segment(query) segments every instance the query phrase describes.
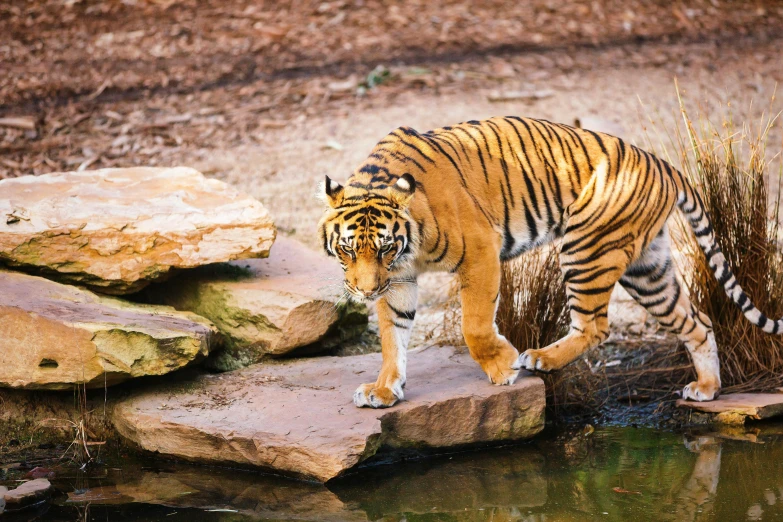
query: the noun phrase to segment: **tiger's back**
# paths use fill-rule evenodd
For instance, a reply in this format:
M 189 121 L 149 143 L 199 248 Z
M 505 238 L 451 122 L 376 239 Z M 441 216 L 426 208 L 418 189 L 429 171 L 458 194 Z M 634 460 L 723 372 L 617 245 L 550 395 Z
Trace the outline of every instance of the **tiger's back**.
M 478 219 L 478 226 L 490 226 L 502 235 L 501 259 L 509 259 L 565 233 L 568 218 L 586 210 L 594 211 L 588 225 L 605 232 L 600 223 L 617 219 L 622 220 L 625 228 L 639 227 L 642 245 L 650 241 L 644 236 L 656 225 L 630 215 L 633 207 L 652 205 L 649 214 L 667 215 L 672 210 L 681 186 L 679 174 L 667 164 L 654 156 L 615 137 L 546 121 L 507 116 L 483 121 L 471 121 L 421 134 L 409 128 L 398 128 L 378 144 L 365 163 L 357 171 L 348 184 L 379 188 L 390 184 L 402 173 L 409 172 L 416 180 L 417 187 L 425 193 L 436 218 L 458 213 L 462 216 L 449 222 L 447 230 L 440 231 L 440 222 L 436 223 L 434 240 L 442 239 L 435 255 L 426 259 L 431 262 L 450 250 L 460 250 L 462 240 L 453 232 L 474 222 L 465 215 Z M 445 248 L 443 232 L 451 230 L 449 249 Z M 591 208 L 571 207 L 581 196 L 583 204 Z
M 685 213 L 719 280 L 751 321 L 774 334 L 783 329 L 783 322 L 768 321 L 753 305 L 735 281 L 717 245 L 699 197 L 681 173 L 653 155 L 612 136 L 536 119 L 510 117 L 468 122 L 423 133 L 399 127 L 376 145 L 369 157 L 342 188 L 327 178 L 326 196 L 331 205 L 320 225 L 325 249 L 343 262 L 348 290 L 361 297 L 377 297 L 385 362 L 377 382 L 361 386 L 353 399 L 358 406 L 389 406 L 402 397 L 403 374 L 401 360 L 415 313 L 415 275 L 426 270 L 448 270 L 460 276 L 464 336 L 472 355 L 496 385 L 512 383 L 521 367 L 545 372 L 559 369 L 608 337 L 608 301 L 614 286 L 618 281 L 665 327 L 678 334 L 690 351 L 699 379 L 684 389 L 684 397 L 710 401 L 721 389 L 716 348 L 709 319 L 695 309 L 682 291 L 670 258 L 669 238 L 665 224 L 676 205 Z M 556 237 L 561 237 L 560 258 L 571 316 L 570 334 L 551 346 L 518 354 L 494 327 L 501 263 Z

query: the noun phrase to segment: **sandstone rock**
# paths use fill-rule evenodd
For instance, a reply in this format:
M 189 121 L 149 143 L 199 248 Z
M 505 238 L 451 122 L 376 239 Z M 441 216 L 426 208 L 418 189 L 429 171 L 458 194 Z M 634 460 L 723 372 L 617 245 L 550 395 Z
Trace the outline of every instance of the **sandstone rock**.
M 747 418 L 758 420 L 783 415 L 783 395 L 776 393 L 737 393 L 733 394 L 722 394 L 715 400 L 707 402 L 698 402 L 681 399 L 677 401 L 677 406 L 711 414 L 716 414 L 716 420 L 730 424 L 742 423 Z
M 8 488 L 4 486 L 0 486 L 0 514 L 2 514 L 5 509 L 6 502 L 4 496 L 7 492 Z
M 44 500 L 50 495 L 52 487 L 48 479 L 35 479 L 21 484 L 16 488 L 5 493 L 4 496 L 6 510 L 16 510 Z
M 0 386 L 37 389 L 71 389 L 74 383 L 85 383 L 90 387 L 103 387 L 137 376 L 165 374 L 206 356 L 217 332 L 207 320 L 190 313 L 178 312 L 169 307 L 131 304 L 114 298 L 102 297 L 85 290 L 24 274 L 0 271 Z
M 142 168 L 138 167 L 30 176 L 0 180 L 0 261 L 30 271 L 35 271 L 69 282 L 87 285 L 107 293 L 121 294 L 136 291 L 152 280 L 162 277 L 172 269 L 189 268 L 215 262 L 266 256 L 274 240 L 275 228 L 265 208 L 258 202 L 220 181 L 206 178 L 199 172 L 189 168 Z
M 447 346 L 410 353 L 405 401 L 388 410 L 359 409 L 352 405 L 352 393 L 360 383 L 374 379 L 380 365 L 380 354 L 306 359 L 253 367 L 228 374 L 202 376 L 188 386 L 164 385 L 134 395 L 116 405 L 113 420 L 119 434 L 144 449 L 183 459 L 216 464 L 239 464 L 322 481 L 330 480 L 379 452 L 401 448 L 455 448 L 485 443 L 514 441 L 531 437 L 543 429 L 545 401 L 543 380 L 523 374 L 514 386 L 493 386 L 468 354 Z
M 200 268 L 148 291 L 154 300 L 181 310 L 191 311 L 211 320 L 226 338 L 226 348 L 209 364 L 216 369 L 228 370 L 246 366 L 259 360 L 265 355 L 281 355 L 324 339 L 329 333 L 332 338 L 346 339 L 364 329 L 367 323 L 367 308 L 343 298 L 342 271 L 338 264 L 329 262 L 294 239 L 279 237 L 273 247 L 269 258 L 240 261 Z

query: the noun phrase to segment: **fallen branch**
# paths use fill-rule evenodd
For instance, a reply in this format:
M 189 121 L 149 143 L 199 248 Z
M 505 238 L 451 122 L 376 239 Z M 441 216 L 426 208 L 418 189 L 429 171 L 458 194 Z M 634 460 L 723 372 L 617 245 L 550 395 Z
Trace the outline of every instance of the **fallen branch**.
M 18 129 L 25 130 L 35 130 L 36 126 L 35 119 L 31 117 L 25 117 L 10 117 L 0 118 L 0 126 L 5 127 Z
M 550 97 L 554 95 L 554 91 L 550 90 L 541 90 L 537 91 L 515 91 L 493 92 L 488 95 L 488 101 L 493 102 L 524 101 L 533 101 Z

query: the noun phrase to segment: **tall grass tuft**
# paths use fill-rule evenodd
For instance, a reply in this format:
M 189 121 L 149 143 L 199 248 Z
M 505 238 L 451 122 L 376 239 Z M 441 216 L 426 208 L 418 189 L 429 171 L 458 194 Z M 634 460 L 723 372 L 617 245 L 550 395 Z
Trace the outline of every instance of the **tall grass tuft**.
M 533 250 L 516 259 L 503 263 L 502 268 L 500 290 L 500 301 L 496 318 L 499 331 L 522 353 L 526 350 L 544 347 L 556 341 L 567 333 L 569 321 L 566 305 L 566 296 L 556 248 Z
M 560 339 L 567 333 L 570 320 L 567 307 L 566 295 L 556 245 L 537 249 L 526 253 L 520 257 L 503 263 L 501 272 L 500 299 L 496 318 L 498 329 L 520 352 L 544 347 Z M 556 410 L 562 405 L 581 402 L 579 398 L 584 396 L 583 363 L 579 361 L 568 368 L 550 375 L 540 374 L 545 380 L 549 405 Z
M 776 118 L 769 116 L 755 135 L 747 125 L 737 130 L 729 118 L 719 129 L 701 117 L 695 126 L 680 100 L 685 131 L 678 129 L 676 143 L 679 150 L 682 170 L 701 194 L 712 223 L 716 239 L 739 283 L 757 307 L 771 319 L 783 318 L 783 255 L 781 251 L 780 208 L 780 190 L 781 170 L 766 159 L 766 143 Z M 719 350 L 724 391 L 761 391 L 783 385 L 783 336 L 766 334 L 747 320 L 718 283 L 687 224 L 681 219 L 680 234 L 674 234 L 676 246 L 684 255 L 684 279 L 694 304 L 711 318 Z

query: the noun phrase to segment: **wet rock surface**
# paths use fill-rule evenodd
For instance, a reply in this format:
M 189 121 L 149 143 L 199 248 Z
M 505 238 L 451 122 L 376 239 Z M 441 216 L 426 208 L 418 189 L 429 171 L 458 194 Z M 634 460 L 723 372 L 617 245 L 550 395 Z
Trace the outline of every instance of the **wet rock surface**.
M 681 399 L 677 401 L 677 406 L 716 415 L 716 420 L 732 424 L 744 422 L 747 417 L 756 420 L 783 416 L 783 394 L 777 393 L 736 393 L 734 394 L 722 394 L 715 400 L 707 402 L 698 402 Z
M 3 499 L 5 503 L 5 509 L 8 511 L 20 509 L 25 507 L 42 501 L 48 497 L 51 493 L 52 487 L 48 479 L 41 478 L 22 483 L 14 489 L 8 491 L 3 494 Z
M 11 266 L 40 273 L 67 282 L 90 286 L 106 293 L 123 294 L 141 289 L 150 281 L 166 276 L 170 270 L 196 267 L 210 263 L 266 256 L 274 240 L 276 228 L 262 204 L 220 181 L 206 178 L 196 170 L 189 168 L 147 168 L 137 167 L 19 177 L 0 181 L 0 260 Z
M 33 389 L 72 389 L 74 383 L 84 383 L 89 387 L 102 387 L 140 376 L 165 374 L 204 358 L 215 341 L 217 332 L 208 321 L 192 313 L 178 312 L 169 307 L 131 304 L 114 298 L 103 297 L 86 290 L 54 282 L 43 278 L 12 272 L 0 271 L 0 294 L 3 298 L 0 304 L 0 386 Z
M 332 341 L 311 347 L 310 352 L 328 347 L 335 341 L 344 340 L 363 330 L 367 323 L 367 307 L 343 299 L 342 274 L 339 265 L 290 238 L 278 237 L 268 258 L 238 261 L 201 268 L 150 289 L 149 293 L 155 301 L 172 306 L 179 310 L 192 311 L 212 321 L 226 338 L 225 348 L 209 363 L 212 368 L 225 371 L 250 365 L 267 355 L 282 355 L 328 338 Z
M 514 441 L 528 438 L 543 430 L 545 401 L 543 380 L 525 374 L 513 386 L 493 387 L 467 353 L 447 346 L 410 353 L 406 400 L 389 410 L 357 409 L 352 403 L 352 393 L 358 385 L 374 378 L 380 366 L 380 354 L 310 359 L 254 367 L 222 375 L 205 375 L 186 385 L 165 385 L 138 393 L 117 404 L 112 418 L 119 434 L 145 450 L 199 462 L 250 466 L 320 481 L 331 480 L 376 454 L 379 450 L 460 448 L 480 444 Z
M 180 509 L 196 509 L 214 511 L 224 510 L 251 517 L 272 520 L 301 520 L 342 522 L 367 520 L 363 513 L 350 510 L 338 497 L 322 485 L 295 481 L 281 481 L 280 477 L 238 473 L 225 470 L 212 470 L 208 473 L 202 470 L 177 465 L 176 469 L 154 470 L 129 470 L 123 473 L 123 480 L 114 485 L 98 486 L 68 495 L 68 503 L 99 505 L 126 504 L 132 503 L 164 506 Z

